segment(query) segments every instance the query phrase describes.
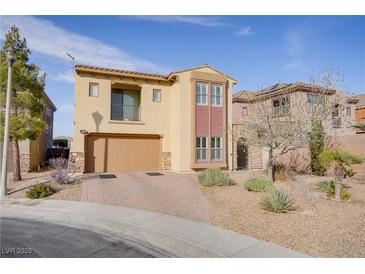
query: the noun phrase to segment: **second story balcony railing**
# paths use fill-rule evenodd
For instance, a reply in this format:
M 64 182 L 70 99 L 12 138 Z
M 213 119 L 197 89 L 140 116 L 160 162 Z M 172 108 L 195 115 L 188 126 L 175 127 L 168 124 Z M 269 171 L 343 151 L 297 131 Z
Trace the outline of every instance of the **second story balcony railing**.
M 111 120 L 131 121 L 140 121 L 141 119 L 141 106 L 137 105 L 132 105 L 116 104 L 112 104 L 111 107 Z

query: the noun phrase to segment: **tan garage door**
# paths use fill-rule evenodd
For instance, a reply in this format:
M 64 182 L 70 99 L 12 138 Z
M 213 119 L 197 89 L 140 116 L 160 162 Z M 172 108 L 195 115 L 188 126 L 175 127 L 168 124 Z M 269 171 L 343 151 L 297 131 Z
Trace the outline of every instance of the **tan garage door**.
M 87 172 L 109 172 L 118 171 L 159 170 L 161 167 L 161 141 L 159 136 L 155 135 L 100 135 L 89 135 L 87 138 L 87 145 L 86 149 L 87 153 L 87 159 L 86 168 Z

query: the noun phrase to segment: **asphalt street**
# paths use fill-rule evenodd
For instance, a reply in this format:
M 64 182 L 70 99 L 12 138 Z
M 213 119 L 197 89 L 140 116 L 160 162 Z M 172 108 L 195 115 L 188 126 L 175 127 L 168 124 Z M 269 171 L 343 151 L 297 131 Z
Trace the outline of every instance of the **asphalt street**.
M 95 258 L 99 257 L 103 258 L 139 258 L 154 257 L 145 251 L 119 240 L 117 241 L 109 239 L 105 236 L 91 231 L 54 224 L 30 220 L 11 218 L 1 218 L 1 250 L 0 257 L 7 258 L 33 258 L 37 257 L 52 258 Z

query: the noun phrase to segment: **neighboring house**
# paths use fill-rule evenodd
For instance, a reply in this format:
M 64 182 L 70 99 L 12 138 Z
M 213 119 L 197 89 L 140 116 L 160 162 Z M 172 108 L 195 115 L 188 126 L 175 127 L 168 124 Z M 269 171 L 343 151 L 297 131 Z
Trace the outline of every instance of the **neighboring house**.
M 45 107 L 42 117 L 46 124 L 43 131 L 36 140 L 25 140 L 19 142 L 20 160 L 20 167 L 22 172 L 27 172 L 39 169 L 40 166 L 45 162 L 47 154 L 47 149 L 52 147 L 53 137 L 53 127 L 54 113 L 57 109 L 45 92 L 43 96 Z M 8 170 L 10 173 L 13 169 L 13 156 L 12 145 L 9 141 L 8 158 Z M 2 155 L 2 142 L 0 145 L 0 155 Z
M 357 104 L 356 105 L 356 124 L 361 124 L 361 123 L 365 124 L 365 94 L 360 94 L 356 96 L 359 100 Z M 357 130 L 357 133 L 360 134 L 365 134 L 365 132 L 363 131 Z
M 167 75 L 154 74 L 80 65 L 75 65 L 74 137 L 71 147 L 70 161 L 74 163 L 74 168 L 79 172 L 99 172 L 145 170 L 172 170 L 181 172 L 214 167 L 232 169 L 232 141 L 229 134 L 232 121 L 232 89 L 237 81 L 208 65 L 201 66 L 173 72 Z
M 288 84 L 277 84 L 268 88 L 255 92 L 244 90 L 236 93 L 233 97 L 233 169 L 265 169 L 268 157 L 267 151 L 259 147 L 247 147 L 243 142 L 239 142 L 239 133 L 249 112 L 255 110 L 255 104 L 266 104 L 272 111 L 272 115 L 278 117 L 289 114 L 294 115 L 304 115 L 311 107 L 323 104 L 333 104 L 332 116 L 327 123 L 323 123 L 326 133 L 331 136 L 343 136 L 354 135 L 356 131 L 352 126 L 355 120 L 355 106 L 357 99 L 346 97 L 341 105 L 335 102 L 336 95 L 340 94 L 335 90 L 330 90 L 304 83 L 298 82 Z M 304 167 L 308 161 L 308 155 L 304 154 L 297 158 L 298 162 Z M 294 114 L 301 108 L 304 110 Z M 298 108 L 295 106 L 302 106 Z

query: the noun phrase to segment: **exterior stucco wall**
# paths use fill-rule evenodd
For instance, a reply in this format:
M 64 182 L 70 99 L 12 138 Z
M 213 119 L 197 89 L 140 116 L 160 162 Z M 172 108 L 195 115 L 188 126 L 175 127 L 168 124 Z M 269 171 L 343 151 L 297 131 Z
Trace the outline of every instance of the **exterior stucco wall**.
M 192 138 L 195 124 L 193 120 L 193 100 L 195 97 L 195 89 L 192 84 L 191 71 L 177 72 L 177 81 L 171 84 L 166 84 L 151 80 L 123 78 L 98 74 L 91 74 L 83 72 L 75 73 L 75 87 L 74 102 L 75 106 L 74 117 L 74 136 L 70 152 L 80 156 L 85 150 L 84 136 L 80 132 L 80 130 L 85 130 L 89 133 L 99 132 L 104 133 L 158 134 L 162 136 L 162 156 L 163 161 L 162 166 L 165 168 L 170 168 L 175 171 L 192 171 L 191 167 L 195 153 L 195 138 Z M 141 121 L 110 121 L 111 91 L 112 86 L 117 84 L 121 86 L 128 84 L 140 87 L 141 109 Z M 232 120 L 231 111 L 231 101 L 232 83 L 230 79 L 227 94 L 227 128 L 229 128 Z M 99 83 L 99 93 L 98 97 L 89 97 L 89 83 Z M 154 87 L 161 90 L 161 102 L 153 102 L 152 97 Z M 213 74 L 222 75 L 208 68 L 195 70 Z M 228 154 L 232 153 L 232 143 L 228 137 Z M 231 156 L 227 158 L 229 162 L 228 167 L 232 166 Z
M 109 78 L 102 76 L 93 76 L 85 74 L 75 74 L 75 101 L 74 124 L 74 138 L 71 147 L 72 152 L 84 152 L 84 137 L 79 130 L 86 130 L 90 133 L 100 132 L 109 133 L 124 133 L 157 134 L 162 135 L 163 151 L 169 152 L 171 147 L 169 131 L 170 117 L 165 113 L 170 113 L 170 87 L 139 80 L 133 81 L 123 80 L 123 83 L 127 83 L 141 86 L 140 96 L 141 100 L 141 121 L 136 122 L 132 121 L 128 122 L 122 121 L 112 121 L 110 112 L 112 80 L 118 81 L 118 78 Z M 89 82 L 99 83 L 99 97 L 89 97 Z M 152 97 L 154 87 L 161 90 L 161 102 L 153 102 Z

